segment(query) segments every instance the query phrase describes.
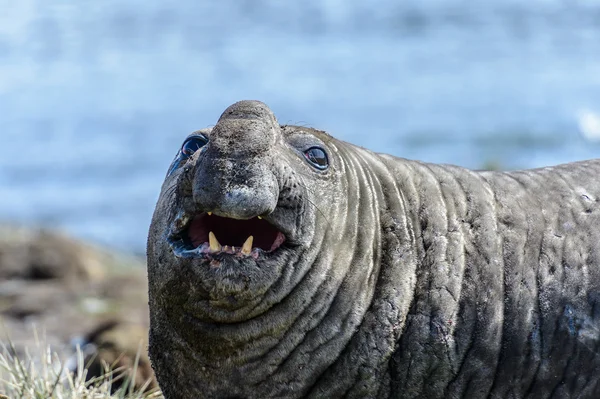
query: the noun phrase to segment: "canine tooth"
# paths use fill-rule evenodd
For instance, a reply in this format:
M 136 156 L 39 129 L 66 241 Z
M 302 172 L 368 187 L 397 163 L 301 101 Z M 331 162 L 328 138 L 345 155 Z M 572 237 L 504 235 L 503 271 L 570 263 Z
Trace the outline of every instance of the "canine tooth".
M 210 217 L 212 214 L 212 212 L 207 212 L 207 213 Z
M 252 251 L 253 237 L 254 236 L 249 236 L 242 246 L 241 253 L 245 254 L 246 255 L 250 255 L 251 251 Z
M 221 246 L 216 237 L 212 231 L 210 231 L 209 234 L 209 240 L 210 248 L 210 252 L 218 252 L 221 250 Z
M 262 217 L 260 216 L 258 216 L 257 215 L 258 219 L 262 219 Z

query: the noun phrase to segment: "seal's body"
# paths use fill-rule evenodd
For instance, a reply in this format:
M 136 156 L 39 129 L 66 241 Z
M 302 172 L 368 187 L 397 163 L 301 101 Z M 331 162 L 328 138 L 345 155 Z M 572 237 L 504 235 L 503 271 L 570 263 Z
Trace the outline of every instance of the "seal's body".
M 428 164 L 379 154 L 337 140 L 323 132 L 304 127 L 280 126 L 266 104 L 245 100 L 228 107 L 215 127 L 189 135 L 173 164 L 163 186 L 149 233 L 148 256 L 151 325 L 150 354 L 161 388 L 167 398 L 317 397 L 538 398 L 600 397 L 600 160 L 518 172 L 476 172 L 453 166 Z

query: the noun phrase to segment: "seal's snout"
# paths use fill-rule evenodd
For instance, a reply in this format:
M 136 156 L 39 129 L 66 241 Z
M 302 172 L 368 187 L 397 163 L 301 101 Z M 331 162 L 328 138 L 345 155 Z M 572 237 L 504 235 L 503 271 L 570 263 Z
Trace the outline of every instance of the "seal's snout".
M 211 133 L 210 140 L 205 152 L 199 161 L 194 178 L 193 191 L 194 200 L 201 210 L 213 212 L 219 216 L 236 219 L 248 219 L 269 214 L 276 208 L 279 189 L 273 170 L 272 150 L 280 133 L 280 128 L 273 114 L 265 104 L 257 101 L 241 101 L 229 107 L 222 115 Z

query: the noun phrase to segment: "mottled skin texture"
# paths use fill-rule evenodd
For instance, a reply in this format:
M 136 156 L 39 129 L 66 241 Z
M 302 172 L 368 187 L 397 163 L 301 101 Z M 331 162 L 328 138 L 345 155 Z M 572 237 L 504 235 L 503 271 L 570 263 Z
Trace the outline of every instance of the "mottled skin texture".
M 164 184 L 149 233 L 148 264 L 151 321 L 150 354 L 161 387 L 167 398 L 365 397 L 396 398 L 600 398 L 600 160 L 515 172 L 477 172 L 454 166 L 429 164 L 375 153 L 338 140 L 321 131 L 305 127 L 280 126 L 264 103 L 245 101 L 228 107 L 215 127 L 205 130 L 210 142 L 185 162 L 176 162 Z M 183 209 L 243 219 L 261 215 L 284 230 L 287 241 L 267 259 L 239 261 L 229 257 L 214 268 L 205 260 L 176 257 L 167 242 L 170 226 Z M 316 144 L 328 152 L 330 169 L 320 172 L 307 163 L 301 152 Z

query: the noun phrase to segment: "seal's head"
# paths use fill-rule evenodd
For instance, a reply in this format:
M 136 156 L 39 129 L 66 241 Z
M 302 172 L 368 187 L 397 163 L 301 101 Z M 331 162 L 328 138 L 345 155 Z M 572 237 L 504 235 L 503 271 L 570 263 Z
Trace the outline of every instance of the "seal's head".
M 166 177 L 151 226 L 148 249 L 151 292 L 154 299 L 173 309 L 170 313 L 174 318 L 189 317 L 204 321 L 235 322 L 251 318 L 263 312 L 286 296 L 293 287 L 290 283 L 301 278 L 310 266 L 309 258 L 316 256 L 316 248 L 309 245 L 327 229 L 326 211 L 329 206 L 319 192 L 330 189 L 326 196 L 335 195 L 331 181 L 335 173 L 332 151 L 327 145 L 328 135 L 314 130 L 281 127 L 267 105 L 257 101 L 241 101 L 226 109 L 214 128 L 197 131 L 186 138 Z
M 394 185 L 384 188 L 377 174 L 390 181 L 385 166 L 375 154 L 335 139 L 321 131 L 300 126 L 280 126 L 267 106 L 257 101 L 242 101 L 231 106 L 223 113 L 214 128 L 197 131 L 186 138 L 166 177 L 150 229 L 148 247 L 149 302 L 151 322 L 149 352 L 162 390 L 167 398 L 226 397 L 302 397 L 314 388 L 325 371 L 345 362 L 340 357 L 361 324 L 374 294 L 382 257 L 382 234 L 394 236 L 401 229 L 388 218 L 380 223 L 380 214 L 388 212 L 383 192 L 395 192 Z M 324 387 L 331 384 L 324 378 Z

